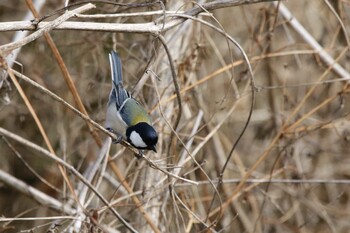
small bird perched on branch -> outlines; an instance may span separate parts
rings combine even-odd
[[[120,58],[117,52],[111,51],[109,57],[111,69],[112,85],[112,89],[109,96],[109,100],[107,108],[106,121],[106,128],[117,135],[118,139],[114,143],[119,143],[123,139],[127,141],[136,148],[142,150],[152,150],[156,153],[156,146],[158,139],[157,133],[151,123],[150,117],[141,104],[132,97],[128,91],[124,89],[122,78],[122,67]]]

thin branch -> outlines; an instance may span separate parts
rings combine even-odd
[[[73,166],[69,164],[65,161],[41,147],[15,134],[10,132],[5,129],[0,127],[0,134],[4,136],[5,137],[10,138],[36,151],[41,152],[37,154],[53,160],[71,172],[81,181],[86,185],[88,186],[91,191],[95,193],[98,198],[105,204],[114,215],[116,217],[120,220],[123,225],[131,231],[136,233],[137,231],[120,215],[100,193],[89,181],[85,179],[85,177],[78,172]]]
[[[158,34],[162,31],[163,23],[162,24],[163,17],[160,17],[156,22],[156,24],[152,22],[148,23],[125,24],[109,23],[80,22],[64,22],[56,27],[55,26],[55,30],[88,30],[95,31],[118,32],[124,32],[145,33]],[[217,9],[237,6],[242,5],[259,3],[264,2],[272,2],[276,0],[219,0],[208,3],[202,5],[203,8],[207,10],[213,10]],[[52,22],[41,22],[37,25],[35,25],[31,22],[16,21],[14,22],[10,22],[0,23],[0,31],[7,31],[30,30],[36,30],[37,28],[41,29]],[[169,30],[185,21],[185,18],[173,18],[164,24],[164,31]],[[203,12],[203,9],[197,6],[185,12],[186,15],[193,16],[197,15]]]
[[[61,103],[67,107],[82,118],[87,121],[92,125],[112,138],[116,139],[116,135],[115,135],[107,130],[103,127],[78,110],[61,98],[55,94],[40,85],[24,75],[14,70],[12,70],[14,74],[15,74],[20,78],[25,81],[29,83],[51,97],[55,100]],[[143,157],[151,166],[151,167],[160,171],[175,178],[189,183],[196,184],[196,182],[178,176],[168,172],[163,169],[159,168],[153,161],[143,156]],[[131,151],[136,154],[139,152],[128,143],[123,141],[121,144],[123,145]],[[140,209],[142,207],[140,201],[136,200],[134,200],[137,205]],[[142,211],[144,216],[146,217],[143,207],[141,210]],[[151,220],[147,218],[147,220],[150,224]],[[151,224],[153,226],[152,229],[157,229],[156,227]],[[132,193],[132,191],[130,188],[129,192]],[[110,163],[111,165],[115,163]]]
[[[197,132],[201,122],[204,114],[202,110],[199,110],[199,112],[191,132],[189,139],[186,144],[186,149],[187,147],[189,151],[191,147],[194,140],[194,136],[195,136]],[[186,150],[183,150],[183,151],[179,157],[178,164],[183,164],[183,163],[186,159],[187,154]],[[179,167],[174,169],[174,173],[177,175],[178,175],[183,167],[184,166],[179,166]],[[175,183],[176,182],[173,182],[173,186]]]
[[[318,52],[320,57],[327,65],[331,66],[334,71],[340,76],[344,78],[350,79],[350,73],[347,71],[335,61],[333,57],[328,54],[323,48],[313,37],[299,22],[292,14],[288,9],[283,3],[279,3],[279,11],[282,15],[283,17],[287,19],[289,23],[294,29],[305,41],[307,43]],[[277,6],[277,3],[275,3],[275,6]]]
[[[61,103],[65,106],[71,110],[83,119],[90,123],[92,125],[96,128],[104,133],[114,139],[117,139],[115,134],[112,133],[107,130],[99,124],[94,121],[88,116],[82,113],[67,102],[60,97],[55,94],[42,86],[21,73],[11,69],[12,72],[18,77],[23,80],[27,82],[41,91],[51,97],[55,100]],[[124,141],[120,143],[128,148],[131,151],[136,154],[140,153],[127,142],[125,141]]]
[[[52,209],[60,212],[61,211],[69,215],[75,215],[76,212],[77,211],[66,205],[54,198],[31,186],[11,175],[7,173],[2,170],[0,170],[0,180],[1,182],[26,195],[33,199],[39,203],[44,206],[46,206]],[[1,217],[0,220],[1,222]]]
[[[167,171],[163,169],[156,165],[153,161],[148,158],[144,156],[142,158],[147,162],[149,166],[164,173],[169,176],[174,178],[178,180],[181,180],[187,183],[189,183],[195,185],[199,182],[195,181],[194,181],[178,176],[178,175]]]
[[[55,152],[53,148],[46,132],[37,114],[22,88],[16,78],[12,69],[8,67],[8,65],[1,55],[1,51],[0,53],[0,64],[4,67],[7,72],[25,104],[33,118],[41,134],[46,145],[50,152],[51,153],[55,155]],[[80,204],[72,184],[69,179],[65,171],[62,166],[58,164],[58,166],[59,170],[62,175],[63,178],[67,184],[70,191],[79,206]]]
[[[79,13],[95,8],[95,6],[94,5],[89,3],[76,9],[71,11],[67,11],[66,13],[54,20],[48,23],[44,26],[30,35],[18,41],[10,43],[0,46],[0,54],[3,56],[7,56],[11,51],[15,49],[23,46],[35,40],[40,37],[45,33],[49,32],[68,19],[72,17],[77,13]],[[31,21],[31,27],[37,28],[36,27]],[[8,22],[4,24],[13,24]]]
[[[53,190],[60,194],[62,194],[62,191],[60,190],[48,181],[32,168],[30,165],[23,157],[15,148],[6,138],[3,138],[4,141],[12,152],[14,153],[27,169],[43,183]]]
[[[17,221],[31,221],[48,220],[64,220],[68,219],[73,220],[78,220],[78,218],[77,217],[67,216],[52,216],[50,217],[34,217],[14,218],[10,218],[0,217],[0,222],[7,222],[12,221],[10,222]]]
[[[276,147],[274,147],[280,139],[281,136],[292,120],[304,104],[307,98],[309,98],[316,88],[316,86],[313,86],[306,94],[304,97],[289,115],[287,119],[285,120],[283,125],[280,128],[267,147],[254,163],[246,172],[244,176],[235,188],[230,198],[226,201],[224,209],[225,208],[227,208],[228,203],[232,202],[239,194],[246,181],[263,161],[265,161],[270,154],[270,152]],[[330,72],[333,66],[329,66],[327,70],[323,73],[319,79],[319,81],[323,79]],[[342,57],[347,50],[346,48],[340,55],[335,61],[335,62]],[[211,212],[211,216],[212,215],[220,210],[216,209]]]
[[[168,122],[164,116],[163,110],[161,105],[157,106],[159,107],[160,112],[163,117],[164,120],[168,126],[177,138],[183,147],[183,148],[187,153],[190,156],[184,160],[183,163],[184,164],[190,160],[192,160],[200,170],[205,176],[207,179],[209,183],[211,183],[215,193],[218,193],[218,191],[215,186],[211,181],[210,177],[209,176],[195,158],[195,154],[193,154],[187,149],[185,144],[178,135],[172,127],[170,123]],[[160,97],[159,92],[156,85],[154,84],[156,92],[158,99],[158,101],[160,101]],[[172,189],[172,185],[169,186],[170,191],[169,193],[174,196],[171,196],[175,199],[174,193],[173,193]],[[218,195],[220,204],[220,207],[222,202],[220,195]],[[154,78],[152,78],[152,79],[155,84]],[[157,183],[160,183],[164,181],[161,181]],[[171,183],[174,184],[174,182]],[[207,226],[206,223],[205,226]]]
[[[77,22],[67,21],[62,23],[54,28],[56,30],[64,30],[89,31],[112,32],[116,32],[139,33],[151,33],[155,34],[160,33],[160,27],[154,24],[153,22],[149,23],[137,23],[133,24],[129,23],[106,23],[84,22]],[[12,21],[10,22],[4,22],[0,23],[0,31],[4,32],[8,31],[31,30],[42,29],[46,27],[52,23],[50,21],[46,22],[40,22],[36,27],[33,23],[29,21],[25,22],[21,21]]]
[[[142,17],[147,16],[164,15],[178,13],[186,13],[183,11],[167,11],[159,10],[157,11],[139,12],[125,13],[105,14],[76,14],[75,16],[78,18],[89,18],[93,19],[100,18],[112,18],[131,17]],[[201,13],[198,15],[203,16],[211,16],[206,13]]]
[[[65,63],[58,49],[49,33],[44,33],[44,35],[45,39],[51,50],[61,70],[64,79],[70,91],[79,110],[86,115],[88,115],[88,114],[84,106],[76,87]],[[99,138],[95,129],[87,122],[86,122],[89,130],[96,142],[99,147],[103,146],[102,145],[102,142],[100,138]],[[36,10],[31,0],[26,0],[26,2],[33,14],[36,18],[39,18],[39,14]]]
[[[331,11],[338,21],[342,29],[343,34],[345,38],[347,45],[350,51],[350,45],[349,36],[347,35],[347,31],[342,19],[341,18],[329,1],[330,0],[324,0],[324,1],[327,6]]]
[[[350,183],[350,179],[261,179],[255,178],[257,179],[249,179],[245,180],[245,183],[250,184],[270,184],[268,183],[277,184],[312,184],[316,185],[323,184],[338,184],[349,185]],[[239,178],[235,179],[223,179],[222,182],[224,184],[234,184],[239,183],[243,180]],[[193,184],[187,183],[177,183],[173,186],[177,187],[181,187],[190,186]],[[198,186],[205,185],[209,185],[211,184],[207,181],[198,181],[197,184]],[[219,181],[213,181],[216,185]]]
[[[165,50],[169,60],[170,68],[172,76],[172,80],[173,82],[176,95],[178,104],[178,109],[177,116],[173,125],[172,128],[176,131],[180,121],[182,114],[182,104],[180,92],[180,88],[177,80],[177,76],[176,74],[174,62],[171,55],[170,51],[167,45],[167,43],[165,39],[162,35],[158,35],[157,37],[161,42]],[[174,131],[171,131],[171,133],[169,141],[172,145],[172,143],[174,136]],[[171,147],[170,145],[168,152],[168,155]]]
[[[256,93],[255,93],[257,89],[255,84],[254,75],[252,69],[251,64],[248,57],[243,49],[238,42],[237,42],[229,35],[223,30],[214,26],[214,25],[200,19],[194,18],[190,16],[178,14],[175,14],[181,17],[189,18],[191,19],[199,22],[210,27],[224,36],[240,50],[245,61],[248,67],[250,81],[251,91],[251,102],[249,111],[248,116],[243,127],[243,128],[238,136],[237,140],[235,141],[221,170],[219,176],[219,181],[223,176],[227,166],[232,156],[234,151],[244,134],[250,122],[252,116],[255,103],[255,97]],[[208,212],[208,216],[206,217],[209,217],[209,213],[215,199],[217,193],[215,192],[214,196],[213,196]],[[219,187],[220,183],[219,183],[217,188]]]
[[[21,49],[21,47],[19,47],[19,48],[12,51],[11,54],[11,59],[8,59],[8,66],[12,68],[13,66],[13,64],[17,57]],[[30,31],[17,31],[14,35],[12,39],[12,41],[17,41],[21,40],[25,37],[26,37],[29,32]],[[39,11],[41,10],[44,5],[46,1],[47,0],[34,0],[33,5],[33,7]],[[33,18],[33,14],[32,14],[29,9],[28,11],[24,17],[24,20],[22,21],[27,21]]]

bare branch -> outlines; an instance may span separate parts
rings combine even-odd
[[[77,13],[83,12],[92,9],[96,7],[94,5],[90,3],[71,11],[68,11],[64,14],[53,21],[49,23],[48,23],[37,31],[26,37],[21,40],[14,42],[1,46],[0,47],[0,52],[3,56],[7,56],[11,51],[17,48],[24,46],[24,45],[29,43],[42,36],[43,34],[48,32],[55,28],[63,22],[72,17]],[[35,29],[35,25],[31,22],[32,27],[34,27]],[[12,24],[11,22],[9,23],[5,23],[8,24]]]
[[[333,57],[328,54],[323,48],[312,36],[299,22],[292,14],[288,9],[283,3],[280,3],[279,7],[279,11],[283,16],[283,17],[287,19],[289,23],[310,46],[318,52],[322,60],[328,65],[332,66],[332,68],[337,74],[343,78],[349,79],[350,77],[350,73],[347,71],[335,61]]]
[[[69,215],[73,215],[77,212],[76,211],[70,207],[66,205],[65,205],[56,199],[52,197],[29,185],[13,176],[7,173],[2,170],[0,170],[0,181],[11,187],[16,190],[32,198],[41,204],[57,211],[62,211],[67,214]]]
[[[10,132],[5,129],[0,127],[0,134],[11,139],[16,141],[22,144],[39,152],[40,152],[39,155],[42,155],[53,160],[62,166],[63,166],[75,175],[81,181],[86,185],[88,186],[90,190],[96,194],[96,195],[123,224],[128,229],[133,232],[138,232],[117,212],[111,205],[93,185],[71,165],[69,164],[65,161],[53,154],[41,147],[17,135]]]
[[[68,30],[101,31],[112,32],[147,33],[158,34],[162,31],[166,31],[178,25],[188,19],[184,18],[173,18],[164,24],[164,30],[161,30],[163,26],[162,19],[163,21],[163,17],[160,17],[156,22],[145,23],[126,24],[110,23],[81,22],[62,22],[50,29],[61,30]],[[220,0],[204,4],[200,7],[196,6],[189,10],[184,13],[189,16],[194,16],[199,14],[203,12],[203,9],[212,10],[229,7],[237,6],[246,4],[250,4],[264,2],[271,2],[275,0]],[[33,25],[33,22],[17,21],[14,22],[10,22],[0,23],[0,31],[36,30],[37,28],[42,29],[46,27],[53,22],[41,22],[37,25]],[[117,17],[114,13],[113,17]]]

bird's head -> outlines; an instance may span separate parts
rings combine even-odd
[[[156,153],[156,145],[158,140],[158,136],[156,131],[155,130],[152,126],[145,122],[141,122],[137,124],[129,127],[128,126],[126,133],[127,141],[137,149],[152,150]]]

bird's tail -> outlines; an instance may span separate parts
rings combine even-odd
[[[112,94],[115,90],[115,96],[117,103],[117,107],[120,107],[124,101],[124,100],[128,98],[129,96],[128,92],[123,88],[122,71],[122,67],[121,60],[118,53],[112,50],[109,55],[111,71],[112,81],[113,85],[113,89]]]
[[[112,78],[112,82],[116,85],[122,85],[122,67],[120,58],[118,53],[112,50],[109,55],[111,71]]]

